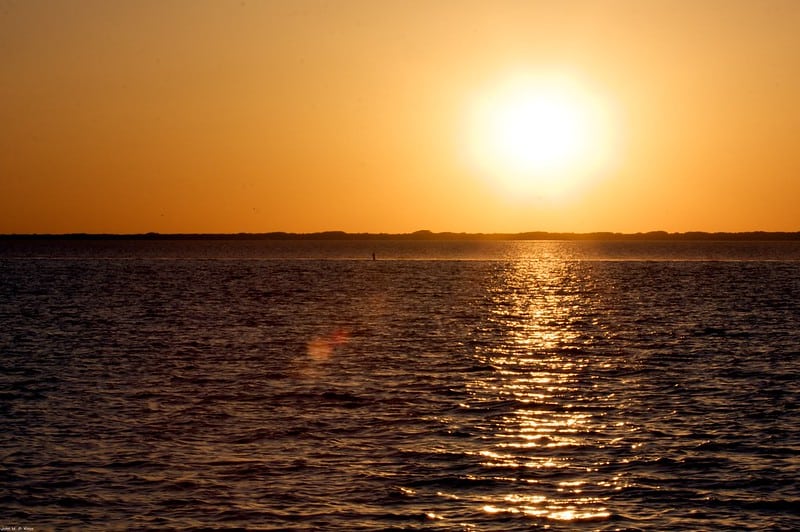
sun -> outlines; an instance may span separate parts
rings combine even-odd
[[[500,189],[517,197],[533,195],[554,198],[577,193],[606,169],[611,158],[612,136],[607,105],[596,95],[570,78],[518,76],[483,90],[471,105],[467,134],[466,152],[472,168],[498,185]]]
[[[504,101],[486,117],[487,146],[513,170],[541,173],[559,169],[569,164],[571,160],[580,156],[587,143],[587,128],[582,116],[574,104],[559,94],[532,93],[518,96]]]

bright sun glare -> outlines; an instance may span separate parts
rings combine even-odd
[[[573,81],[565,78],[536,78],[519,76],[505,83],[488,88],[473,102],[468,129],[467,155],[473,168],[505,191],[516,196],[537,196],[557,198],[578,192],[606,170],[612,158],[612,130],[607,107],[598,97]]]

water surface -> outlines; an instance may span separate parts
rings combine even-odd
[[[790,529],[800,527],[800,414],[800,245],[792,242],[621,243],[617,242],[142,242],[72,242],[8,244],[0,252],[0,457],[0,525],[62,529],[237,527],[271,530],[527,530],[539,526],[555,529]]]

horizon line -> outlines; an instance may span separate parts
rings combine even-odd
[[[24,239],[43,240],[47,239],[66,240],[203,240],[363,240],[576,240],[800,240],[800,231],[745,231],[733,232],[721,231],[713,232],[703,231],[669,232],[663,230],[629,233],[604,231],[588,232],[562,232],[540,231],[483,233],[419,230],[408,233],[396,233],[348,232],[347,231],[294,232],[276,231],[271,232],[205,233],[163,233],[157,232],[135,233],[89,233],[83,232],[61,233],[18,233],[0,234],[0,239],[20,240]]]

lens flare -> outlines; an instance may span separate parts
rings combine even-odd
[[[327,334],[317,336],[311,339],[307,345],[307,353],[310,358],[315,361],[323,361],[329,359],[338,347],[344,345],[349,339],[349,331],[343,328],[338,328]]]

